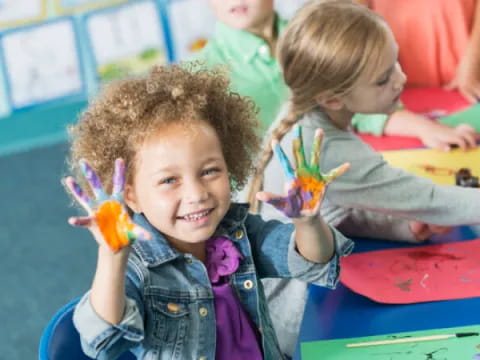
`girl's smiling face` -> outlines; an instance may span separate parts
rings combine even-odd
[[[227,167],[219,139],[213,127],[204,121],[196,120],[187,125],[173,124],[164,127],[144,141],[137,150],[132,183],[125,186],[125,201],[133,211],[144,214],[148,221],[164,235],[172,246],[186,253],[193,245],[204,241],[211,237],[230,206],[231,196],[230,182]]]

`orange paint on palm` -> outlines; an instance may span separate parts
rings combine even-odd
[[[127,231],[132,231],[134,226],[121,204],[119,202],[110,200],[103,203],[98,209],[95,214],[99,228],[106,242],[113,251],[117,251],[124,247],[129,245],[130,241],[127,235]]]
[[[304,199],[304,209],[312,210],[319,201],[323,194],[323,190],[325,186],[324,182],[320,181],[313,177],[300,177],[296,179],[296,186],[300,187],[303,194],[309,194],[313,197],[309,200]]]

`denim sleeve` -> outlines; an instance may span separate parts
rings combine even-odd
[[[297,278],[303,281],[327,287],[335,287],[339,279],[340,265],[339,257],[347,255],[353,250],[353,242],[345,237],[331,226],[331,230],[334,236],[335,246],[335,254],[329,262],[324,264],[315,263],[308,260],[298,253],[296,249],[294,227],[293,223],[285,223],[275,220],[265,222],[259,216],[249,215],[245,224],[247,228],[249,238],[252,245],[252,251],[258,273],[261,278],[275,277],[286,278]]]
[[[347,238],[332,226],[330,226],[330,229],[334,238],[335,246],[335,252],[332,258],[329,262],[322,264],[311,262],[298,253],[295,247],[295,242],[293,238],[289,245],[288,262],[291,273],[291,276],[300,280],[317,285],[330,288],[335,288],[338,283],[340,276],[340,257],[346,256],[352,252],[354,244],[353,241]]]
[[[141,296],[132,277],[127,274],[126,285],[126,299],[125,310],[123,318],[119,324],[113,325],[105,321],[96,313],[91,304],[90,299],[90,292],[86,293],[77,305],[73,317],[73,321],[76,328],[80,335],[82,348],[86,355],[99,360],[114,359],[129,349],[138,345],[144,339],[143,318],[143,304],[141,300]]]

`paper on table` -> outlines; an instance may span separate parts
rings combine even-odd
[[[470,125],[475,128],[477,132],[480,132],[480,104],[476,104],[465,109],[461,111],[439,118],[438,121],[444,124],[451,126],[456,126],[462,123],[466,123]]]
[[[360,133],[356,134],[366,143],[376,151],[386,151],[393,150],[406,149],[423,148],[424,146],[421,140],[417,137],[413,137],[386,135],[380,136],[368,134]]]
[[[393,304],[402,304],[466,298],[480,296],[480,269],[478,265],[480,261],[480,239],[475,240],[405,248],[399,248],[358,253],[341,259],[341,282],[350,289],[377,302]]]
[[[382,345],[380,346],[353,348],[346,348],[347,344],[358,342],[391,339],[406,337],[414,337],[441,334],[450,334],[462,332],[480,332],[480,325],[420,331],[356,338],[352,338],[333,340],[327,340],[301,343],[301,356],[302,360],[409,360],[449,360],[480,359],[480,337],[476,336],[460,338],[456,338],[427,342]]]
[[[447,168],[455,171],[465,167],[470,169],[473,176],[480,176],[480,148],[476,148],[464,152],[459,149],[455,149],[448,152],[443,152],[431,149],[423,149],[405,150],[389,151],[381,152],[385,160],[392,166],[403,169],[407,171],[422,177],[429,178],[438,184],[455,185],[455,176],[448,173]],[[429,172],[423,169],[421,165],[427,165],[437,167],[436,173]]]

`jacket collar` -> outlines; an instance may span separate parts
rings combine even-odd
[[[140,226],[149,231],[152,235],[152,239],[145,241],[136,241],[132,246],[134,250],[147,267],[152,267],[157,266],[175,259],[184,257],[186,255],[171,247],[163,234],[150,224],[143,214],[134,214],[133,221]],[[249,204],[232,203],[229,209],[217,228],[217,233],[225,234],[230,237],[232,241],[236,241],[234,234],[236,230],[243,224],[248,214]]]

